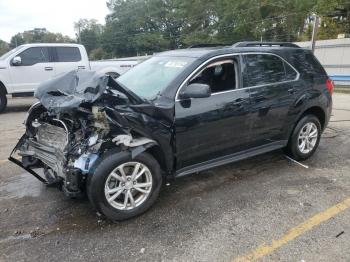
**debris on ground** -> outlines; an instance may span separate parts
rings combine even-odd
[[[336,235],[336,239],[337,238],[346,232],[342,231],[340,233]]]
[[[290,157],[286,155],[284,155],[285,157],[286,158],[292,162],[297,164],[301,166],[302,167],[306,168],[307,169],[310,167],[306,165],[301,163],[294,159],[293,159]]]

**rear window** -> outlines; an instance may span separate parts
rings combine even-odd
[[[303,50],[302,52],[294,53],[290,55],[291,62],[294,64],[297,69],[302,74],[309,74],[317,76],[322,76],[326,75],[326,73],[322,66],[312,53],[309,51],[305,51]]]
[[[79,48],[75,47],[56,47],[57,61],[58,62],[76,62],[81,61],[81,56]]]
[[[244,56],[245,66],[243,77],[245,87],[252,86],[256,86],[277,83],[281,82],[294,80],[297,76],[297,72],[288,64],[280,58],[274,55],[266,54],[249,54]]]

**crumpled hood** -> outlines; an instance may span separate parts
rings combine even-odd
[[[105,75],[98,74],[93,71],[72,71],[44,82],[39,86],[34,95],[49,112],[54,113],[63,112],[77,107],[84,102],[94,102],[103,94],[106,89],[108,83],[109,77]]]
[[[74,70],[44,82],[39,86],[34,95],[38,98],[43,106],[51,113],[56,114],[60,112],[64,112],[78,107],[83,103],[93,103],[104,93],[107,88],[113,89],[123,94],[133,103],[140,103],[144,101],[129,90],[121,86],[115,81],[110,76],[92,71],[84,71]]]

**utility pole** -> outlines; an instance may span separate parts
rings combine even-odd
[[[315,52],[316,41],[318,28],[319,24],[319,18],[315,13],[314,15],[314,22],[312,34],[311,44],[311,48],[313,53]]]
[[[81,24],[82,23],[78,22],[78,43],[81,44]]]

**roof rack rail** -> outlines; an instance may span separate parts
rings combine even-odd
[[[228,44],[195,44],[188,47],[189,48],[198,48],[213,47],[227,46],[231,46]]]
[[[284,47],[288,47],[299,48],[301,47],[293,43],[287,42],[260,42],[254,41],[252,42],[238,42],[231,46],[236,47],[266,47],[264,46],[271,47],[275,46]]]

